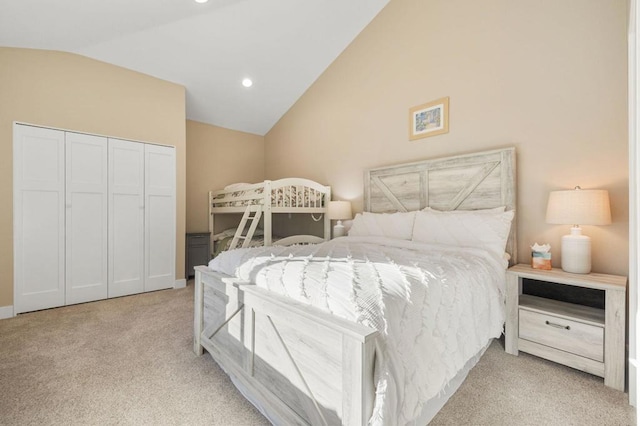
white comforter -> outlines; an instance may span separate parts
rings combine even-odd
[[[367,325],[379,331],[375,370],[376,400],[370,425],[410,424],[420,417],[423,403],[438,394],[472,356],[482,349],[492,337],[500,337],[504,320],[504,286],[506,261],[484,250],[431,245],[382,238],[362,237],[343,237],[318,245],[283,247],[266,247],[234,250],[223,253],[209,263],[210,268],[254,283],[259,286],[312,305],[341,317]]]

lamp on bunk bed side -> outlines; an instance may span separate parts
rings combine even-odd
[[[337,220],[337,222],[333,229],[333,237],[339,237],[345,235],[345,228],[342,223],[342,220],[351,219],[352,217],[351,205],[349,201],[330,201],[328,208],[328,215],[329,219],[333,220]]]

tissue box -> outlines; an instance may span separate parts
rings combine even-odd
[[[532,256],[531,265],[533,269],[552,270],[551,261],[551,252],[540,252],[532,251]]]

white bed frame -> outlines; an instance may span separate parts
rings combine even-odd
[[[261,214],[264,219],[264,245],[269,246],[273,244],[272,235],[272,213],[305,213],[323,215],[324,228],[322,237],[311,235],[296,235],[280,240],[278,244],[286,245],[304,243],[316,243],[330,239],[330,220],[326,214],[331,195],[331,188],[310,180],[301,178],[286,178],[277,180],[266,180],[262,182],[245,186],[240,189],[226,189],[209,192],[209,231],[211,235],[211,242],[210,246],[213,254],[214,249],[215,219],[215,214],[247,213],[251,206],[261,205]],[[291,207],[278,202],[272,202],[271,193],[280,189],[287,194],[306,194],[313,201],[302,207]],[[263,188],[262,194],[248,193],[237,196],[238,191],[253,191]],[[246,205],[236,206],[227,206],[228,203],[241,203]],[[297,205],[304,204],[298,196]],[[248,237],[249,241],[253,235],[252,231]]]
[[[373,373],[376,330],[345,320],[204,267],[196,267],[194,325],[194,351],[201,355],[205,348],[231,378],[244,395],[274,424],[366,425],[371,414],[375,395]],[[374,212],[410,211],[428,206],[446,210],[487,208],[505,206],[509,210],[515,208],[515,149],[507,149],[478,153],[368,170],[365,176],[365,209]],[[513,260],[515,258],[515,223],[508,245]]]

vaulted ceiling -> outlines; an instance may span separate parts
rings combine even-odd
[[[232,129],[264,135],[390,0],[210,0],[202,5],[192,0],[0,0],[0,46],[57,50],[76,53],[177,83],[186,86],[187,118]],[[253,86],[246,89],[241,83],[244,78],[252,78]]]

